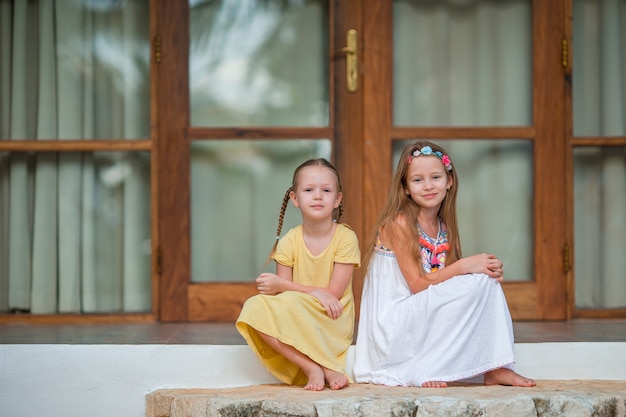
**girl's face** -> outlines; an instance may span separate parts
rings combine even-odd
[[[338,190],[337,180],[333,171],[325,167],[317,166],[309,166],[302,169],[298,174],[295,191],[290,192],[291,200],[295,207],[301,210],[303,218],[321,220],[332,219],[333,210],[338,207],[342,198],[342,194]]]
[[[447,193],[447,189],[452,186],[452,178],[448,176],[445,168],[441,160],[436,156],[431,156],[421,155],[414,158],[408,166],[405,193],[421,208],[438,210]]]

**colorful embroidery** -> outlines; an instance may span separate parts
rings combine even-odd
[[[420,234],[419,238],[421,258],[424,271],[427,273],[436,271],[445,267],[447,254],[449,247],[447,235],[447,230],[444,223],[439,220],[439,228],[437,238],[436,240],[429,236],[418,226]],[[380,233],[378,233],[376,237],[375,250],[385,253],[391,254],[395,253],[390,249],[385,247],[382,243],[380,237]]]
[[[419,239],[421,250],[420,249],[423,268],[426,273],[433,272],[445,267],[446,258],[449,247],[447,236],[447,230],[444,224],[439,220],[439,228],[436,240],[429,236],[419,227],[420,235]]]

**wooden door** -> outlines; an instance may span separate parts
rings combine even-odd
[[[518,282],[505,282],[504,287],[513,319],[566,319],[567,276],[570,267],[566,257],[569,246],[564,188],[565,171],[564,104],[565,70],[560,59],[564,28],[563,5],[561,1],[548,2],[538,1],[529,2],[532,24],[528,41],[532,46],[531,60],[526,62],[532,75],[532,121],[526,125],[510,126],[481,126],[395,125],[394,120],[393,95],[396,70],[393,66],[397,61],[393,56],[394,46],[394,18],[398,18],[391,1],[373,2],[364,8],[363,36],[366,49],[363,55],[365,72],[363,89],[364,129],[364,215],[368,226],[382,208],[386,195],[379,190],[387,190],[391,181],[393,144],[397,141],[411,139],[481,141],[505,142],[513,138],[528,144],[533,149],[527,162],[532,168],[532,200],[530,211],[532,215],[532,260],[531,275]],[[512,83],[517,81],[508,74],[495,73]],[[484,233],[506,233],[506,230],[485,230]],[[472,6],[455,12],[466,12]]]
[[[226,144],[241,154],[259,144],[282,141],[289,146],[293,140],[330,143],[330,159],[338,169],[344,186],[344,220],[360,235],[363,225],[361,175],[362,170],[361,111],[361,80],[356,68],[349,73],[356,85],[348,87],[347,56],[356,61],[361,47],[358,43],[360,1],[319,2],[321,12],[316,15],[322,25],[316,29],[328,43],[322,47],[327,54],[322,61],[325,65],[318,70],[327,81],[322,88],[328,92],[327,119],[324,123],[292,126],[284,123],[251,125],[245,121],[240,125],[224,124],[222,120],[211,120],[218,125],[209,126],[194,122],[194,109],[190,108],[190,71],[192,55],[185,46],[191,44],[188,27],[194,24],[187,1],[160,2],[155,14],[159,27],[155,38],[161,59],[157,65],[155,87],[158,92],[156,115],[158,133],[159,209],[159,240],[155,266],[160,278],[160,321],[216,321],[231,322],[236,319],[244,301],[257,292],[253,280],[260,270],[248,273],[246,279],[230,280],[229,272],[216,278],[208,276],[209,282],[194,282],[192,263],[194,227],[200,227],[203,220],[192,220],[192,152],[190,148],[207,144],[222,147]],[[277,199],[271,201],[276,207],[271,218],[259,220],[273,225],[281,202]],[[239,224],[236,215],[224,219],[235,228],[246,228],[245,224]],[[228,10],[229,15],[235,22],[239,15],[237,10]],[[228,246],[229,235],[214,236]],[[261,1],[255,13],[261,14],[267,11]],[[263,33],[255,33],[245,42],[253,42]],[[284,189],[288,187],[291,178],[284,177]],[[284,65],[291,65],[287,54]],[[206,216],[218,216],[208,210]],[[258,197],[264,200],[270,198],[262,194]],[[282,32],[280,36],[294,36]],[[258,198],[254,204],[261,204]],[[273,239],[268,233],[267,240]]]
[[[393,169],[393,146],[399,141],[412,139],[480,141],[490,143],[523,142],[530,151],[526,163],[531,168],[530,225],[530,272],[521,281],[505,282],[504,287],[514,319],[566,319],[567,301],[568,249],[571,245],[567,231],[567,211],[563,185],[565,176],[564,100],[565,72],[561,59],[565,20],[563,2],[528,1],[532,25],[527,34],[531,50],[527,64],[531,75],[531,121],[525,124],[464,126],[439,124],[394,123],[394,83],[399,83],[394,66],[394,1],[353,0],[329,3],[326,11],[328,19],[329,58],[327,62],[329,109],[328,122],[322,126],[195,126],[190,116],[189,79],[189,51],[180,45],[189,45],[188,31],[189,7],[185,2],[163,2],[156,11],[159,24],[156,39],[161,58],[155,76],[158,149],[157,161],[159,198],[159,239],[155,266],[160,275],[160,321],[235,321],[244,300],[256,293],[252,275],[248,281],[194,282],[191,265],[191,237],[192,233],[190,179],[192,142],[207,140],[254,143],[268,139],[289,141],[294,138],[331,141],[331,159],[340,171],[345,192],[345,221],[355,229],[363,247],[386,199]],[[357,88],[349,92],[346,74],[346,34],[351,28],[357,32]],[[363,274],[363,268],[356,273],[354,288],[358,302]]]
[[[574,318],[626,318],[626,299],[624,267],[624,237],[626,233],[626,177],[624,173],[626,165],[626,114],[623,96],[624,75],[623,44],[619,43],[620,30],[626,23],[624,16],[625,4],[610,4],[570,0],[565,2],[567,35],[564,41],[564,64],[567,68],[566,129],[568,137],[568,170],[566,186],[568,193],[568,216],[573,244],[570,250],[573,268],[568,280],[570,316]],[[621,14],[622,19],[614,19]]]

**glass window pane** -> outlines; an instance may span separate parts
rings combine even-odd
[[[191,110],[191,125],[196,126],[327,126],[329,122],[329,99],[328,2],[320,0],[294,1],[275,0],[223,1],[214,2],[190,0],[191,9],[189,75]]]
[[[532,39],[531,0],[483,0],[467,2],[404,0],[395,0],[393,4],[394,31],[393,35],[394,83],[393,100],[395,125],[432,126],[508,126],[532,124]]]
[[[463,255],[467,256],[479,253],[493,253],[504,262],[504,273],[506,281],[529,281],[533,279],[533,215],[532,142],[523,140],[438,140],[434,141],[444,148],[449,154],[459,177],[459,188],[457,196],[457,215]],[[394,170],[403,147],[411,141],[395,141],[393,146],[394,158]]]
[[[0,95],[2,102],[0,109],[0,139],[133,139],[150,137],[149,60],[149,0],[113,1],[33,0],[25,1],[2,2],[0,17],[1,36],[0,51]]]
[[[144,152],[30,153],[6,153],[0,153],[0,312],[63,313],[149,312],[151,308],[151,256],[150,155]]]
[[[273,262],[265,267],[264,263],[275,241],[279,214],[284,194],[291,185],[293,174],[297,166],[308,159],[322,157],[330,160],[331,140],[294,140],[283,141],[223,141],[215,140],[193,141],[191,145],[192,160],[191,175],[192,192],[191,199],[191,236],[192,282],[229,281],[252,281],[262,271],[276,271]],[[300,212],[289,203],[281,235],[301,222]]]
[[[626,308],[626,259],[624,255],[626,246],[626,147],[591,147],[574,149],[574,206],[575,228],[575,304],[577,308]]]
[[[609,1],[593,0],[573,0],[573,120],[574,136],[626,136],[626,0]]]

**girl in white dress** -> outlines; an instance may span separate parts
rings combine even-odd
[[[401,386],[446,387],[449,382],[479,377],[485,385],[535,386],[535,382],[514,372],[512,368],[515,361],[512,322],[501,284],[503,277],[502,262],[491,253],[462,257],[456,217],[456,201],[458,178],[449,156],[444,149],[433,143],[421,141],[406,146],[400,158],[387,204],[379,219],[370,247],[368,268],[363,289],[353,372],[356,382]]]

